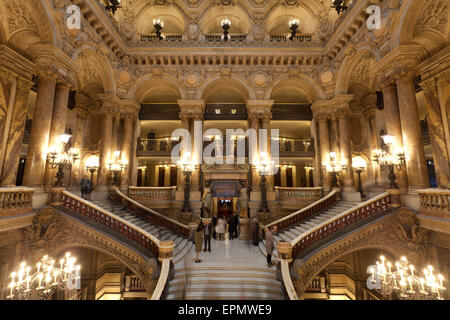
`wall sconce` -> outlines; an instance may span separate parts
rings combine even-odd
[[[114,158],[110,160],[108,164],[109,168],[109,169],[113,174],[113,184],[117,186],[119,186],[119,182],[121,173],[128,167],[128,161],[126,160],[120,160],[121,151],[115,151],[114,154]]]
[[[398,148],[392,152],[393,146],[395,142],[395,137],[388,135],[382,136],[384,142],[387,146],[387,150],[373,150],[373,161],[379,165],[382,170],[389,170],[390,188],[394,189],[398,189],[398,186],[395,180],[397,179],[394,169],[401,170],[406,163],[406,156],[404,150],[400,148]]]
[[[367,168],[367,164],[363,157],[359,157],[361,156],[357,156],[352,159],[352,166],[355,172],[357,173],[358,177],[358,190],[361,194],[361,198],[365,198],[365,194],[363,193],[361,177],[361,173],[365,172]]]
[[[226,18],[221,21],[221,25],[223,30],[223,35],[222,37],[225,42],[228,41],[229,38],[228,34],[230,33],[228,32],[231,27],[231,21],[228,19]]]
[[[299,19],[296,18],[289,21],[289,25],[291,30],[291,36],[289,38],[292,42],[295,36],[296,36],[299,25]]]
[[[97,156],[91,156],[86,160],[85,165],[86,172],[87,171],[89,171],[91,175],[91,180],[92,190],[94,189],[93,184],[93,176],[96,171],[99,167],[99,157]]]
[[[52,169],[59,167],[56,176],[57,180],[54,185],[54,187],[62,187],[63,185],[64,172],[64,168],[67,168],[71,170],[73,164],[80,158],[78,149],[72,148],[68,151],[64,151],[66,145],[72,136],[68,134],[60,134],[60,140],[63,145],[62,151],[58,151],[58,148],[55,146],[52,147],[47,157],[48,162]]]
[[[344,161],[341,161],[340,165],[337,161],[336,156],[336,152],[330,152],[329,155],[329,160],[324,162],[323,163],[323,169],[330,174],[331,178],[331,187],[334,188],[338,188],[337,179],[337,177],[344,169],[345,171],[347,163]]]

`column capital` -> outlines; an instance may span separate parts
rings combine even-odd
[[[206,106],[206,104],[205,100],[178,100],[178,104],[180,107],[180,119],[185,118],[193,118],[197,120],[199,120],[203,119],[204,114]]]
[[[38,73],[53,76],[60,82],[66,83],[71,87],[76,89],[77,85],[76,74],[79,68],[70,57],[65,54],[62,50],[52,45],[42,44],[38,44],[31,47],[31,53],[34,58],[35,64],[35,68]]]
[[[246,100],[246,106],[247,112],[249,116],[254,116],[260,118],[264,116],[272,116],[271,110],[274,103],[274,100]]]
[[[354,96],[353,94],[341,94],[343,95],[338,95],[333,98],[332,103],[333,114],[337,112],[344,112],[348,113],[350,109],[349,105],[352,100],[353,100]]]
[[[436,80],[434,78],[430,78],[430,79],[423,81],[419,84],[420,86],[423,90],[425,95],[431,95],[435,97],[438,97],[438,93]]]

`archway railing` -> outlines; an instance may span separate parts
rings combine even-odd
[[[383,215],[389,212],[391,202],[389,193],[386,192],[378,196],[349,209],[321,223],[307,231],[301,234],[297,237],[289,242],[280,242],[277,247],[281,268],[283,282],[286,292],[291,300],[296,300],[298,297],[293,285],[290,273],[289,263],[298,256],[303,250],[310,249],[313,245],[317,245],[341,231],[364,220],[369,221],[373,220],[369,218],[375,218]]]

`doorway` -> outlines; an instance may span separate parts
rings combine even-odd
[[[233,214],[233,199],[231,198],[218,198],[217,209],[218,217],[222,217],[226,220],[228,220]]]

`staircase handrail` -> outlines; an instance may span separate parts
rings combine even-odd
[[[153,223],[157,226],[166,228],[186,238],[189,238],[191,230],[185,225],[141,204],[125,195],[117,187],[112,189],[113,194],[117,195],[119,201],[123,205],[129,210],[134,213]]]
[[[319,241],[348,226],[370,216],[374,216],[384,212],[389,207],[390,201],[390,196],[389,192],[385,192],[354,207],[350,208],[335,216],[317,225],[309,230],[302,233],[294,239],[289,242],[292,247],[292,258],[295,259],[300,251],[309,247],[316,241]],[[280,258],[283,284],[286,289],[291,300],[298,300],[297,292],[295,292],[290,273],[289,264],[290,260]],[[314,240],[307,242],[302,241],[309,236],[308,240]]]
[[[150,233],[120,217],[98,206],[67,191],[62,191],[62,206],[73,212],[81,215],[91,220],[94,220],[118,233],[148,250],[156,257],[158,256],[160,241]],[[127,231],[127,228],[132,231],[133,232]]]
[[[293,225],[310,217],[330,207],[335,203],[337,191],[333,190],[324,197],[309,205],[289,215],[279,219],[265,226],[265,228],[268,228],[276,226],[279,231]]]

